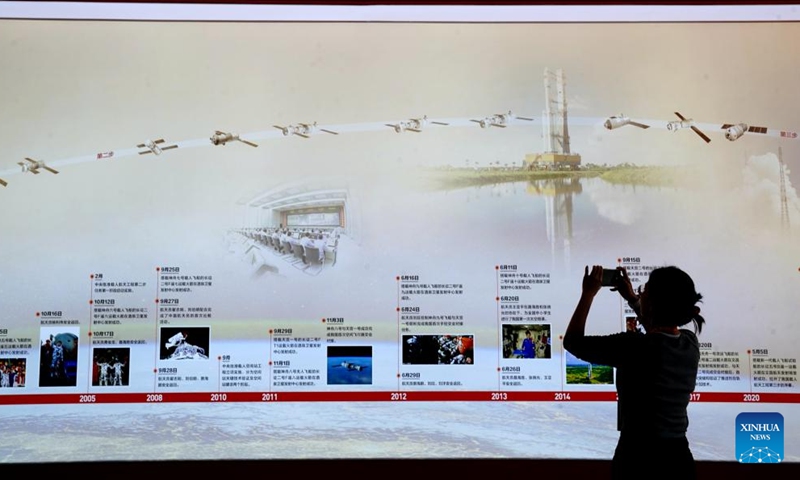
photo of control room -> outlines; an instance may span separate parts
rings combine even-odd
[[[237,203],[243,208],[245,226],[228,231],[227,239],[230,252],[239,256],[255,278],[267,274],[287,276],[300,272],[313,277],[338,265],[341,251],[350,252],[359,244],[359,223],[356,213],[357,209],[352,195],[346,186],[316,185],[307,182],[278,187],[246,197]]]

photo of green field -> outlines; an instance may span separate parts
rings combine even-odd
[[[586,362],[575,357],[571,353],[566,352],[566,367],[565,376],[567,384],[601,384],[605,385],[614,384],[614,374],[613,367]]]

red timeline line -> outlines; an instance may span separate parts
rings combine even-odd
[[[93,348],[91,346],[92,342],[93,306],[93,294],[94,274],[90,274],[90,288],[89,311],[89,329],[88,327],[89,355],[88,363],[89,369],[88,376],[87,389],[87,393],[88,393],[92,383],[93,379],[93,372],[94,362],[92,352]]]
[[[397,340],[398,350],[397,373],[397,390],[400,391],[401,375],[400,371],[402,362],[402,349],[403,345],[402,340],[400,329],[401,329],[400,320],[400,303],[401,287],[400,276],[396,276],[396,282],[397,302],[396,307],[397,329]]]
[[[155,403],[175,403],[198,402],[214,403],[231,402],[261,402],[270,401],[293,402],[378,402],[439,401],[443,402],[458,401],[495,402],[511,401],[520,402],[616,402],[616,392],[610,391],[599,392],[593,391],[513,391],[503,392],[481,391],[415,391],[403,392],[375,391],[369,392],[230,392],[223,394],[216,392],[200,392],[148,393],[48,394],[0,395],[0,405],[68,404]],[[694,392],[692,402],[719,403],[759,403],[792,404],[800,403],[800,393]]]
[[[624,332],[627,330],[627,325],[624,308],[623,297],[619,296],[620,309],[620,313],[621,331]],[[618,257],[617,260],[617,267],[622,266],[622,259]]]
[[[159,354],[160,348],[158,331],[160,310],[159,309],[160,274],[160,267],[156,267],[156,293],[155,302],[156,306],[155,313],[155,330],[154,334],[155,342],[154,375],[153,384],[153,392],[157,392],[158,364]]]
[[[273,329],[269,329],[268,334],[269,334],[268,347],[268,367],[267,365],[268,373],[268,389],[271,393],[273,384],[272,383],[272,373],[273,363],[272,359],[273,347]],[[324,318],[322,321],[325,322]]]
[[[92,330],[92,326],[93,306],[93,290],[94,278],[94,274],[90,274],[90,296],[89,303],[90,307],[89,308],[89,331],[91,334]]]
[[[561,379],[561,383],[562,391],[564,390],[564,383],[566,375],[566,361],[565,350],[563,346],[563,335],[559,336],[561,351],[561,355],[562,363],[561,368],[563,373],[564,374],[560,375]]]
[[[503,345],[501,339],[501,333],[502,327],[501,323],[500,310],[499,283],[499,265],[495,265],[496,289],[496,296],[495,300],[496,304],[497,330],[498,359],[497,362],[498,390],[500,390],[502,383],[501,362],[501,358],[503,350]]]

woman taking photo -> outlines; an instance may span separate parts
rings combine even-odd
[[[702,297],[695,289],[694,282],[688,274],[673,266],[657,268],[652,271],[646,284],[636,294],[624,268],[620,267],[612,290],[618,291],[636,313],[646,333],[632,331],[602,336],[585,336],[585,323],[594,298],[602,287],[603,267],[594,265],[590,272],[587,265],[582,282],[582,293],[564,337],[564,348],[583,361],[611,366],[617,368],[618,424],[620,436],[612,462],[612,478],[648,478],[652,474],[681,480],[695,478],[694,460],[686,437],[688,422],[687,407],[695,385],[700,355],[698,339],[694,331],[678,328],[692,322],[698,334],[704,322],[696,305]]]

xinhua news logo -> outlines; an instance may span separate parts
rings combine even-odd
[[[736,452],[738,463],[781,463],[784,457],[784,418],[780,413],[770,412],[747,412],[739,414],[736,418]]]

